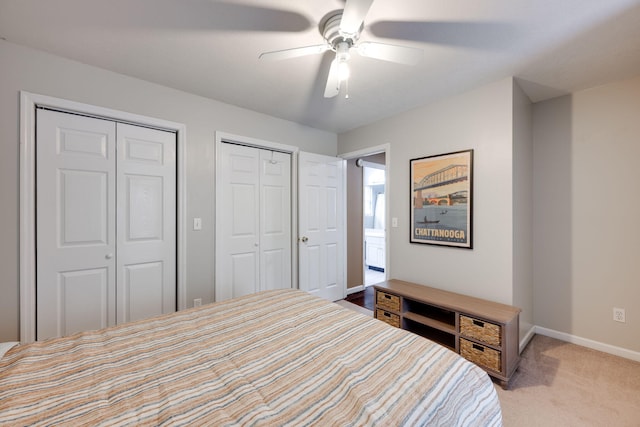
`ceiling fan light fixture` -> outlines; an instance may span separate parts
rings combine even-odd
[[[337,43],[336,48],[336,57],[338,61],[345,62],[350,58],[350,54],[349,50],[351,46],[348,42],[344,41]]]
[[[345,61],[340,61],[338,65],[338,77],[341,82],[346,81],[349,79],[350,75],[350,70],[347,62]]]
[[[350,70],[348,65],[348,61],[350,58],[350,54],[349,50],[351,46],[347,41],[343,41],[336,44],[336,58],[338,65],[338,77],[340,82],[348,80],[350,74]]]

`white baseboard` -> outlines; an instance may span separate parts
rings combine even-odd
[[[522,352],[534,336],[536,333],[536,326],[532,326],[522,339],[520,341],[519,348],[519,352],[522,353]]]
[[[564,341],[607,353],[640,362],[640,352],[635,351],[599,342],[589,339],[580,337],[563,332],[558,331],[538,326],[534,326],[535,333]]]
[[[357,292],[362,291],[365,289],[364,285],[359,285],[361,286],[357,286],[349,288],[346,289],[346,295],[349,295]]]

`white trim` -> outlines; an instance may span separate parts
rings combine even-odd
[[[348,295],[362,291],[366,290],[364,285],[361,285],[350,288],[346,288],[346,295]]]
[[[342,231],[342,253],[341,255],[343,260],[342,265],[342,276],[341,280],[342,290],[341,288],[342,294],[341,299],[346,298],[348,289],[347,286],[347,270],[348,266],[346,261],[347,259],[347,163],[345,159],[342,159],[340,163],[340,172],[342,176],[342,215],[340,219],[341,222],[337,228]],[[341,157],[336,156],[337,159],[341,159]]]
[[[20,91],[20,253],[20,341],[25,342],[33,342],[36,336],[35,323],[36,312],[35,275],[36,268],[35,249],[35,112],[36,106],[45,107],[63,111],[88,115],[177,132],[177,267],[177,310],[186,308],[187,259],[186,250],[187,225],[186,220],[186,128],[184,124],[81,103],[64,99]]]
[[[25,342],[31,342],[35,340],[35,303],[36,299],[35,288],[35,273],[36,269],[35,250],[35,194],[35,104],[28,93],[21,92],[20,97],[20,206],[20,273],[19,277],[20,287],[20,341]]]
[[[221,206],[221,193],[217,188],[222,179],[221,172],[221,160],[220,152],[222,143],[231,143],[269,150],[275,150],[291,154],[291,248],[292,266],[291,277],[292,288],[298,289],[298,269],[297,262],[298,258],[297,249],[297,237],[298,233],[297,226],[297,171],[299,147],[283,144],[255,138],[237,135],[219,131],[215,131],[215,147],[214,147],[216,167],[215,174],[215,181],[213,186],[215,203],[214,214],[215,231],[213,236],[214,258],[214,277],[212,293],[216,301],[216,290],[217,272],[220,271],[219,266],[220,261],[217,254],[221,252],[221,239],[217,239],[216,236],[221,235],[221,229],[222,225],[217,220],[218,216],[218,207]]]
[[[387,166],[376,163],[365,161],[362,162],[362,167],[366,167],[374,169],[385,170]]]
[[[589,348],[628,359],[640,362],[640,352],[635,351],[619,347],[604,343],[562,332],[538,326],[536,326],[535,331],[536,333],[563,341]]]
[[[390,171],[391,161],[391,145],[387,143],[380,145],[371,147],[346,153],[339,154],[340,157],[346,160],[367,156],[385,152],[385,195],[391,187],[391,175]],[[390,244],[389,233],[391,222],[389,197],[387,196],[387,201],[385,204],[385,281],[392,277],[391,272]],[[345,278],[346,276],[346,271],[349,266],[345,266]],[[345,239],[347,234],[345,229]],[[345,183],[346,181],[346,172],[345,174]],[[345,210],[345,219],[346,217],[346,208]],[[346,242],[345,244],[345,251],[346,249]],[[364,258],[363,260],[363,267],[364,265]]]
[[[525,348],[531,340],[535,335],[536,331],[536,327],[532,326],[527,332],[524,337],[520,340],[519,349],[519,353],[521,354],[524,350]]]

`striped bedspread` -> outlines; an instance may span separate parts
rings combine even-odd
[[[501,425],[501,411],[495,390],[486,373],[452,352],[425,339],[296,290],[280,290],[261,293],[106,329],[14,347],[0,360],[0,425],[172,425],[365,426],[369,425],[492,426]]]

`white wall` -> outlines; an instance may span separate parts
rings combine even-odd
[[[537,325],[557,331],[634,351],[640,351],[640,232],[639,220],[640,204],[638,181],[640,149],[640,77],[625,81],[617,82],[537,104],[534,108],[534,318]],[[617,323],[612,320],[613,306],[626,308],[627,323]]]
[[[19,225],[19,91],[23,90],[117,110],[183,123],[187,129],[187,218],[203,217],[203,230],[199,232],[190,231],[187,237],[187,302],[200,297],[206,303],[213,299],[213,229],[214,197],[213,193],[214,167],[214,140],[216,130],[300,147],[302,150],[322,154],[335,155],[337,150],[337,135],[314,129],[233,106],[93,67],[6,42],[0,42],[0,173],[0,187],[3,202],[0,206],[0,272],[0,341],[17,340],[19,335],[18,233]]]
[[[340,154],[389,143],[391,164],[388,172],[389,180],[388,193],[391,217],[398,217],[399,227],[390,229],[388,234],[391,254],[390,277],[415,282],[513,305],[513,189],[512,185],[513,161],[512,99],[513,85],[509,78],[454,97],[449,98],[337,136]],[[410,186],[409,177],[409,159],[457,151],[474,148],[474,205],[473,210],[474,250],[409,243]]]

